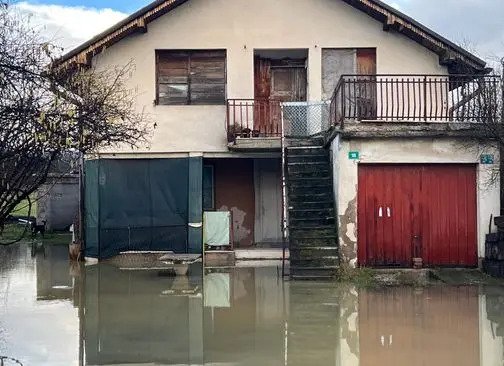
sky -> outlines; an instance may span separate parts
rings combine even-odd
[[[384,0],[384,1],[444,36],[455,43],[460,44],[484,59],[493,62],[500,57],[504,57],[504,22],[502,18],[504,14],[504,0]],[[27,0],[15,2],[22,10],[33,14],[33,21],[43,26],[44,31],[50,39],[68,50],[73,48],[109,27],[135,11],[148,4],[150,0]]]

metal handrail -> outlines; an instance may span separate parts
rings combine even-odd
[[[233,140],[240,137],[246,138],[267,137],[281,137],[280,116],[280,100],[265,98],[233,98],[226,101],[226,130],[228,134],[228,140]]]
[[[281,104],[281,161],[282,167],[281,171],[282,175],[282,215],[281,220],[282,242],[282,278],[285,277],[285,270],[286,252],[288,239],[288,226],[287,217],[288,213],[287,192],[287,176],[286,171],[287,167],[286,150],[286,138],[285,133],[284,112],[284,108]]]
[[[350,74],[342,75],[334,91],[331,101],[331,116],[332,124],[343,128],[344,120],[367,121],[412,121],[435,122],[484,122],[490,119],[497,119],[502,101],[500,97],[501,83],[500,76],[462,74],[450,75],[416,74]]]

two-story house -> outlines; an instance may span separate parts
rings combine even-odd
[[[485,184],[499,159],[498,151],[471,138],[472,127],[484,119],[481,88],[498,82],[487,75],[485,62],[407,16],[377,0],[165,0],[152,3],[64,56],[61,61],[99,68],[134,62],[136,70],[128,82],[137,93],[137,102],[158,124],[148,147],[104,152],[86,162],[86,256],[105,258],[124,250],[144,249],[199,253],[203,250],[202,223],[203,211],[230,210],[235,248],[282,243],[284,233],[289,244],[292,274],[332,275],[340,260],[354,265],[411,267],[415,257],[425,266],[476,266],[484,253],[484,237],[491,215],[499,214],[499,181]]]

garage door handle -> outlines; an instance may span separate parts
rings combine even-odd
[[[378,212],[378,217],[383,217],[383,210],[381,206],[380,205]]]
[[[389,207],[387,207],[387,217],[391,218],[389,217],[391,217],[391,208]]]

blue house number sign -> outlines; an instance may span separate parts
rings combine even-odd
[[[359,160],[360,156],[359,152],[357,151],[350,151],[348,155],[348,158],[351,160]]]
[[[480,157],[480,163],[483,164],[494,164],[494,155],[490,154],[482,154]]]

